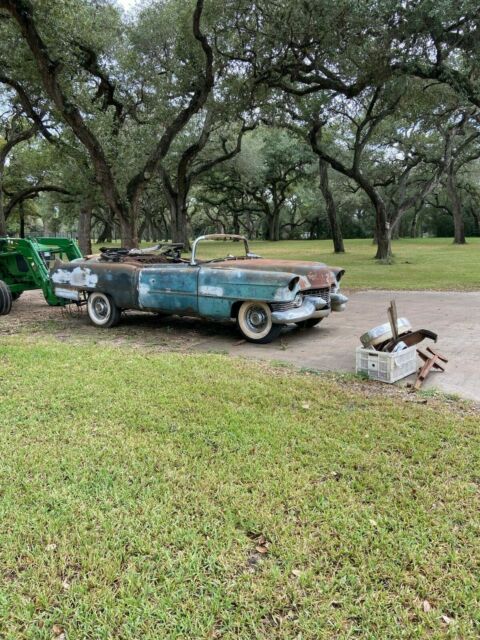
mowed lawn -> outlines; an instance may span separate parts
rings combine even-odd
[[[337,266],[345,267],[347,273],[343,282],[343,287],[360,288],[422,290],[469,290],[480,289],[480,238],[470,238],[467,245],[453,245],[451,238],[433,238],[429,239],[401,239],[393,242],[394,259],[392,264],[383,264],[373,259],[376,249],[370,240],[345,240],[346,254],[333,254],[331,241],[304,241],[258,242],[252,243],[252,249],[265,257],[312,260],[318,260]]]
[[[365,288],[407,290],[480,290],[480,238],[469,238],[467,245],[459,246],[453,244],[451,238],[428,238],[426,239],[401,239],[393,242],[394,257],[392,264],[383,264],[374,259],[376,249],[370,240],[345,240],[346,253],[334,255],[331,240],[306,240],[271,242],[254,241],[250,243],[252,251],[266,257],[305,260],[322,261],[334,266],[343,266],[347,271],[343,284],[345,288]],[[215,251],[210,251],[212,257],[218,257],[219,248],[215,246]],[[209,247],[201,249],[205,257],[209,257]],[[231,252],[233,246],[229,243],[226,252]],[[95,245],[95,250],[99,250],[99,245]],[[142,243],[146,246],[152,243]]]
[[[5,338],[0,345],[0,638],[46,640],[65,633],[67,639],[211,639],[476,638],[480,636],[479,539],[480,529],[480,438],[477,415],[465,415],[445,405],[437,408],[368,394],[327,378],[214,355],[149,354],[132,349]]]

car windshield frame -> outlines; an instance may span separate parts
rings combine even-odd
[[[197,237],[194,241],[192,245],[190,264],[193,266],[199,264],[196,259],[197,245],[201,242],[207,240],[207,241],[234,240],[243,241],[245,250],[245,256],[241,257],[235,256],[235,259],[241,259],[248,258],[250,255],[248,240],[245,236],[234,234],[210,234]],[[223,258],[214,258],[210,260],[200,261],[203,263],[217,262],[229,259],[227,255]]]

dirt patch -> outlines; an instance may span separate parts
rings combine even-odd
[[[72,305],[65,307],[52,307],[47,305],[41,293],[37,291],[30,291],[24,293],[13,305],[11,314],[0,317],[0,336],[22,334],[31,336],[44,334],[62,341],[83,341],[87,339],[106,344],[127,344],[134,347],[146,347],[157,350],[187,350],[194,349],[196,345],[219,335],[232,345],[239,340],[239,335],[234,324],[213,323],[193,318],[183,318],[131,311],[124,312],[121,323],[118,327],[105,330],[93,326],[90,322],[85,308]]]

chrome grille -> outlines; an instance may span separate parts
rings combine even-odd
[[[290,301],[288,302],[274,302],[270,305],[273,311],[286,311],[294,308],[298,306],[295,302],[296,301]]]
[[[324,288],[310,289],[306,290],[302,290],[302,295],[313,296],[318,296],[324,299],[327,303],[328,304],[330,304],[330,294],[331,290],[329,286]]]

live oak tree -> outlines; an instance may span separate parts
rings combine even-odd
[[[0,103],[16,104],[15,123],[8,136],[34,129],[32,139],[19,142],[17,148],[35,150],[36,140],[48,141],[64,161],[51,184],[69,191],[60,212],[64,218],[77,217],[80,240],[87,251],[92,228],[107,239],[118,226],[125,246],[135,245],[140,236],[166,235],[188,244],[189,226],[199,229],[206,225],[263,232],[272,239],[307,232],[321,234],[327,212],[335,250],[343,249],[340,216],[344,231],[368,235],[375,228],[378,258],[389,259],[392,236],[404,230],[405,219],[414,229],[426,206],[431,214],[435,197],[452,211],[457,242],[463,242],[465,214],[472,209],[465,187],[478,149],[476,113],[480,100],[479,8],[473,0],[422,2],[373,2],[314,0],[258,0],[253,5],[245,0],[154,0],[142,3],[133,17],[125,18],[113,0],[0,0]],[[259,120],[269,124],[274,142],[277,128],[292,124],[301,129],[280,157],[264,149],[262,167],[248,183],[237,159],[248,132]],[[280,170],[294,153],[314,157],[283,177]],[[403,81],[408,84],[398,103],[387,92]],[[317,205],[310,198],[313,186],[324,195]],[[282,194],[278,181],[291,180]],[[11,196],[4,192],[3,212]]]
[[[167,38],[156,43],[163,52],[156,65],[143,68],[141,47],[136,47],[135,35],[128,28],[121,34],[120,13],[107,3],[90,4],[76,0],[32,3],[28,0],[0,0],[2,34],[11,42],[22,35],[22,62],[17,64],[16,73],[34,76],[50,101],[50,108],[86,149],[93,172],[106,204],[120,224],[122,241],[125,246],[134,246],[138,243],[137,228],[142,196],[149,181],[160,171],[173,142],[193,118],[205,105],[215,83],[213,50],[201,26],[204,1],[197,0],[193,7],[189,5],[172,14],[172,2],[161,8],[160,15],[170,27],[177,25],[173,50]],[[177,63],[175,73],[168,66],[173,51]],[[27,51],[31,64],[24,68]]]
[[[39,105],[32,103],[19,83],[4,72],[0,72],[0,103],[2,110],[0,117],[0,236],[7,234],[7,220],[17,206],[21,205],[26,200],[36,197],[43,191],[63,191],[62,187],[46,182],[34,170],[30,180],[21,179],[16,181],[12,179],[12,157],[19,147],[42,137],[48,141],[51,137],[44,119],[44,113],[39,109]],[[37,145],[35,153],[40,149],[42,145]],[[24,167],[24,173],[29,174],[27,167]]]
[[[43,193],[68,194],[68,190],[64,187],[55,170],[58,168],[52,160],[49,145],[39,137],[39,126],[27,119],[21,107],[14,99],[10,106],[5,105],[6,109],[0,118],[0,236],[6,236],[8,229],[8,223],[13,213],[18,212],[20,216],[20,236],[24,236],[24,202],[37,198]]]

